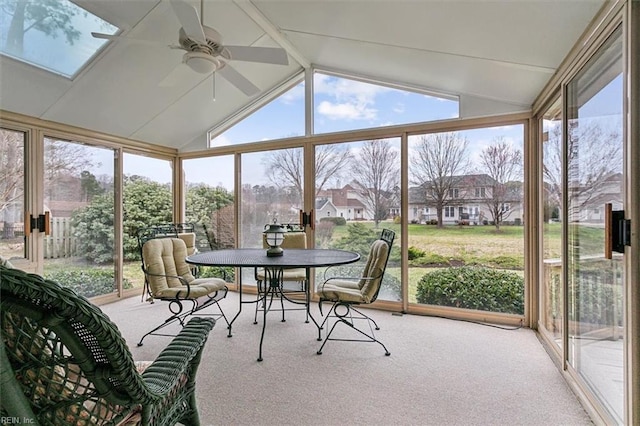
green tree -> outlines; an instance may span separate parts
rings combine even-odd
[[[145,177],[135,175],[133,176],[124,176],[123,203],[124,215],[123,219],[124,237],[123,245],[124,257],[127,260],[139,259],[137,236],[137,230],[154,224],[169,223],[173,221],[172,195],[170,185],[152,181]]]
[[[68,44],[73,45],[79,38],[81,34],[72,24],[72,18],[81,13],[86,16],[86,12],[71,2],[62,2],[58,0],[3,0],[0,5],[2,11],[10,20],[6,41],[5,49],[13,54],[22,55],[24,48],[24,35],[31,30],[37,30],[52,38],[57,38],[60,34],[64,35]]]
[[[371,228],[362,223],[353,223],[348,226],[346,235],[333,243],[331,248],[349,250],[358,252],[364,260],[368,255],[371,244],[380,236]]]
[[[81,172],[81,179],[82,201],[91,201],[94,196],[104,193],[104,189],[97,180],[94,174],[86,170]]]
[[[114,257],[114,192],[110,192],[94,197],[90,205],[75,211],[72,216],[72,223],[73,235],[76,239],[77,254],[78,252],[87,260],[96,264],[102,264],[112,262]]]
[[[209,225],[214,212],[219,210],[228,205],[234,204],[234,195],[222,187],[213,187],[203,184],[198,184],[188,188],[186,195],[186,218],[187,222]]]

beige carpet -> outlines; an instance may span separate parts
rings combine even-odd
[[[224,322],[220,320],[210,335],[198,375],[197,390],[202,425],[587,425],[591,422],[533,332],[527,329],[509,330],[438,318],[407,315],[399,316],[386,312],[368,310],[382,328],[376,334],[392,353],[388,358],[379,345],[371,343],[329,342],[320,356],[316,354],[319,344],[313,323],[305,324],[303,311],[287,311],[287,322],[280,322],[280,312],[269,312],[263,350],[264,361],[257,362],[261,325],[253,325],[253,305],[246,305],[234,325],[234,336],[227,339]],[[143,347],[135,346],[142,334],[167,315],[167,305],[142,303],[139,298],[132,298],[102,307],[122,331],[136,360],[153,359],[170,338],[153,336],[147,337]],[[231,293],[222,303],[225,311],[233,315],[238,309],[238,294]],[[319,317],[315,304],[312,311]]]

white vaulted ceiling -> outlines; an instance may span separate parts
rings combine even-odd
[[[124,36],[153,41],[158,44],[126,41],[111,42],[73,81],[0,55],[0,109],[174,148],[205,148],[207,131],[310,66],[461,96],[461,116],[528,110],[537,95],[605,2],[601,0],[453,0],[406,0],[205,0],[203,22],[222,34],[225,44],[286,48],[289,54],[289,66],[233,62],[234,67],[257,86],[262,93],[249,98],[221,77],[215,79],[215,102],[212,78],[194,72],[174,73],[184,52],[166,47],[177,43],[180,24],[168,0],[76,0],[77,4],[124,30]],[[189,1],[200,11],[199,1]],[[164,84],[171,74],[172,84]]]

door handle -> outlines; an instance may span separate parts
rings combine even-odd
[[[30,212],[26,211],[25,214],[25,226],[24,228],[25,236],[29,236],[34,230],[38,230],[40,232],[44,232],[46,236],[51,234],[50,225],[50,212],[46,210],[44,214],[37,215],[37,217],[33,217]]]
[[[630,245],[630,220],[624,218],[624,210],[613,210],[612,203],[605,203],[605,246],[604,255],[605,259],[612,259],[612,252],[624,253],[624,249],[625,245]]]

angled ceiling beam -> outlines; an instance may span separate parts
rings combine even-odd
[[[236,5],[240,8],[279,45],[293,58],[303,67],[307,69],[311,67],[309,60],[296,49],[291,43],[267,17],[249,0],[233,0]]]

